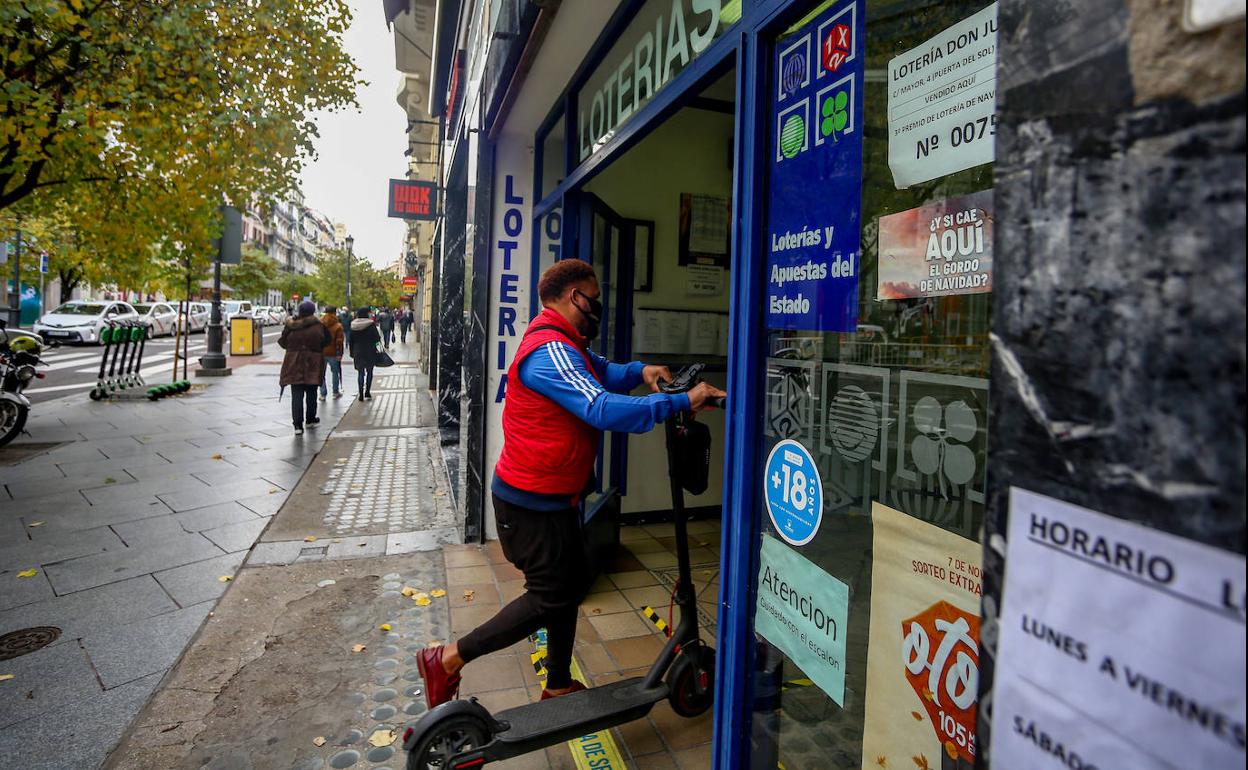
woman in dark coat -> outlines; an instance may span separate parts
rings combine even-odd
[[[356,312],[356,318],[352,320],[350,327],[349,343],[354,365],[357,371],[358,396],[359,400],[371,400],[371,386],[374,368],[378,357],[377,352],[381,342],[381,336],[374,321],[369,318],[369,308],[361,307]]]
[[[286,351],[283,359],[279,381],[281,387],[291,386],[292,395],[292,420],[296,434],[302,434],[304,425],[313,426],[318,425],[316,393],[323,379],[324,358],[322,350],[332,339],[328,331],[315,314],[315,306],[310,300],[299,304],[297,316],[287,320],[277,343]]]

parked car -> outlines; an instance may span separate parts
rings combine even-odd
[[[107,322],[137,320],[141,317],[130,304],[120,301],[102,301],[72,300],[61,305],[43,316],[33,326],[32,330],[45,340],[98,344],[101,332]]]
[[[267,308],[271,324],[280,325],[284,323],[288,316],[286,309],[280,306],[271,306]]]
[[[149,338],[173,334],[175,326],[177,314],[169,304],[161,302],[155,303],[137,303],[133,305],[136,311],[149,325]]]
[[[189,305],[189,312],[182,312],[180,325],[184,333],[192,333],[204,331],[209,321],[211,309],[209,304],[200,302],[191,302]]]
[[[252,303],[248,301],[230,300],[225,300],[221,302],[223,320],[228,324],[228,320],[236,316],[249,316],[253,317],[253,307]]]
[[[268,307],[264,306],[254,306],[252,312],[252,317],[257,323],[263,327],[271,324],[272,322]]]

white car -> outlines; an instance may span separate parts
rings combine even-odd
[[[228,300],[223,300],[221,303],[222,321],[228,325],[229,319],[238,316],[254,317],[252,303],[248,301]]]
[[[189,307],[189,312],[181,312],[180,326],[184,333],[190,333],[201,332],[205,330],[210,318],[210,304],[199,302],[190,302]]]
[[[287,320],[287,313],[284,307],[277,306],[270,306],[266,308],[271,323],[275,325],[281,325]]]
[[[173,307],[166,303],[160,302],[153,303],[137,303],[133,306],[142,319],[148,323],[150,329],[149,338],[159,336],[172,335],[174,332],[177,315]]]
[[[104,301],[72,300],[56,308],[39,319],[33,326],[33,332],[46,340],[98,344],[101,333],[107,323],[118,321],[137,321],[141,317],[130,304],[120,301]]]

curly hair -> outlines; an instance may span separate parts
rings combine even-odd
[[[596,275],[592,266],[588,263],[579,259],[571,258],[558,261],[544,271],[538,283],[538,292],[540,300],[544,303],[558,299],[569,285],[592,279],[596,281]]]

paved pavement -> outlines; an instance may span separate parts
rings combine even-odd
[[[71,394],[85,394],[96,384],[103,348],[95,345],[65,345],[45,351],[43,358],[50,365],[38,368],[45,376],[32,384],[25,394],[35,403],[47,402]],[[151,385],[171,381],[176,341],[171,337],[160,337],[147,342],[140,372]],[[187,344],[192,372],[206,349],[206,339],[203,333],[192,334]],[[266,329],[263,336],[266,352],[281,351],[275,346],[281,327],[275,326]]]
[[[0,765],[28,768],[90,768],[99,764],[194,636],[265,527],[290,494],[352,402],[351,397],[324,403],[321,427],[296,437],[289,422],[288,399],[278,403],[277,375],[281,352],[275,345],[267,355],[226,378],[198,383],[193,393],[156,402],[91,402],[79,393],[43,403],[32,412],[27,435],[0,452],[0,678]],[[25,643],[47,642],[52,643],[22,655]]]

